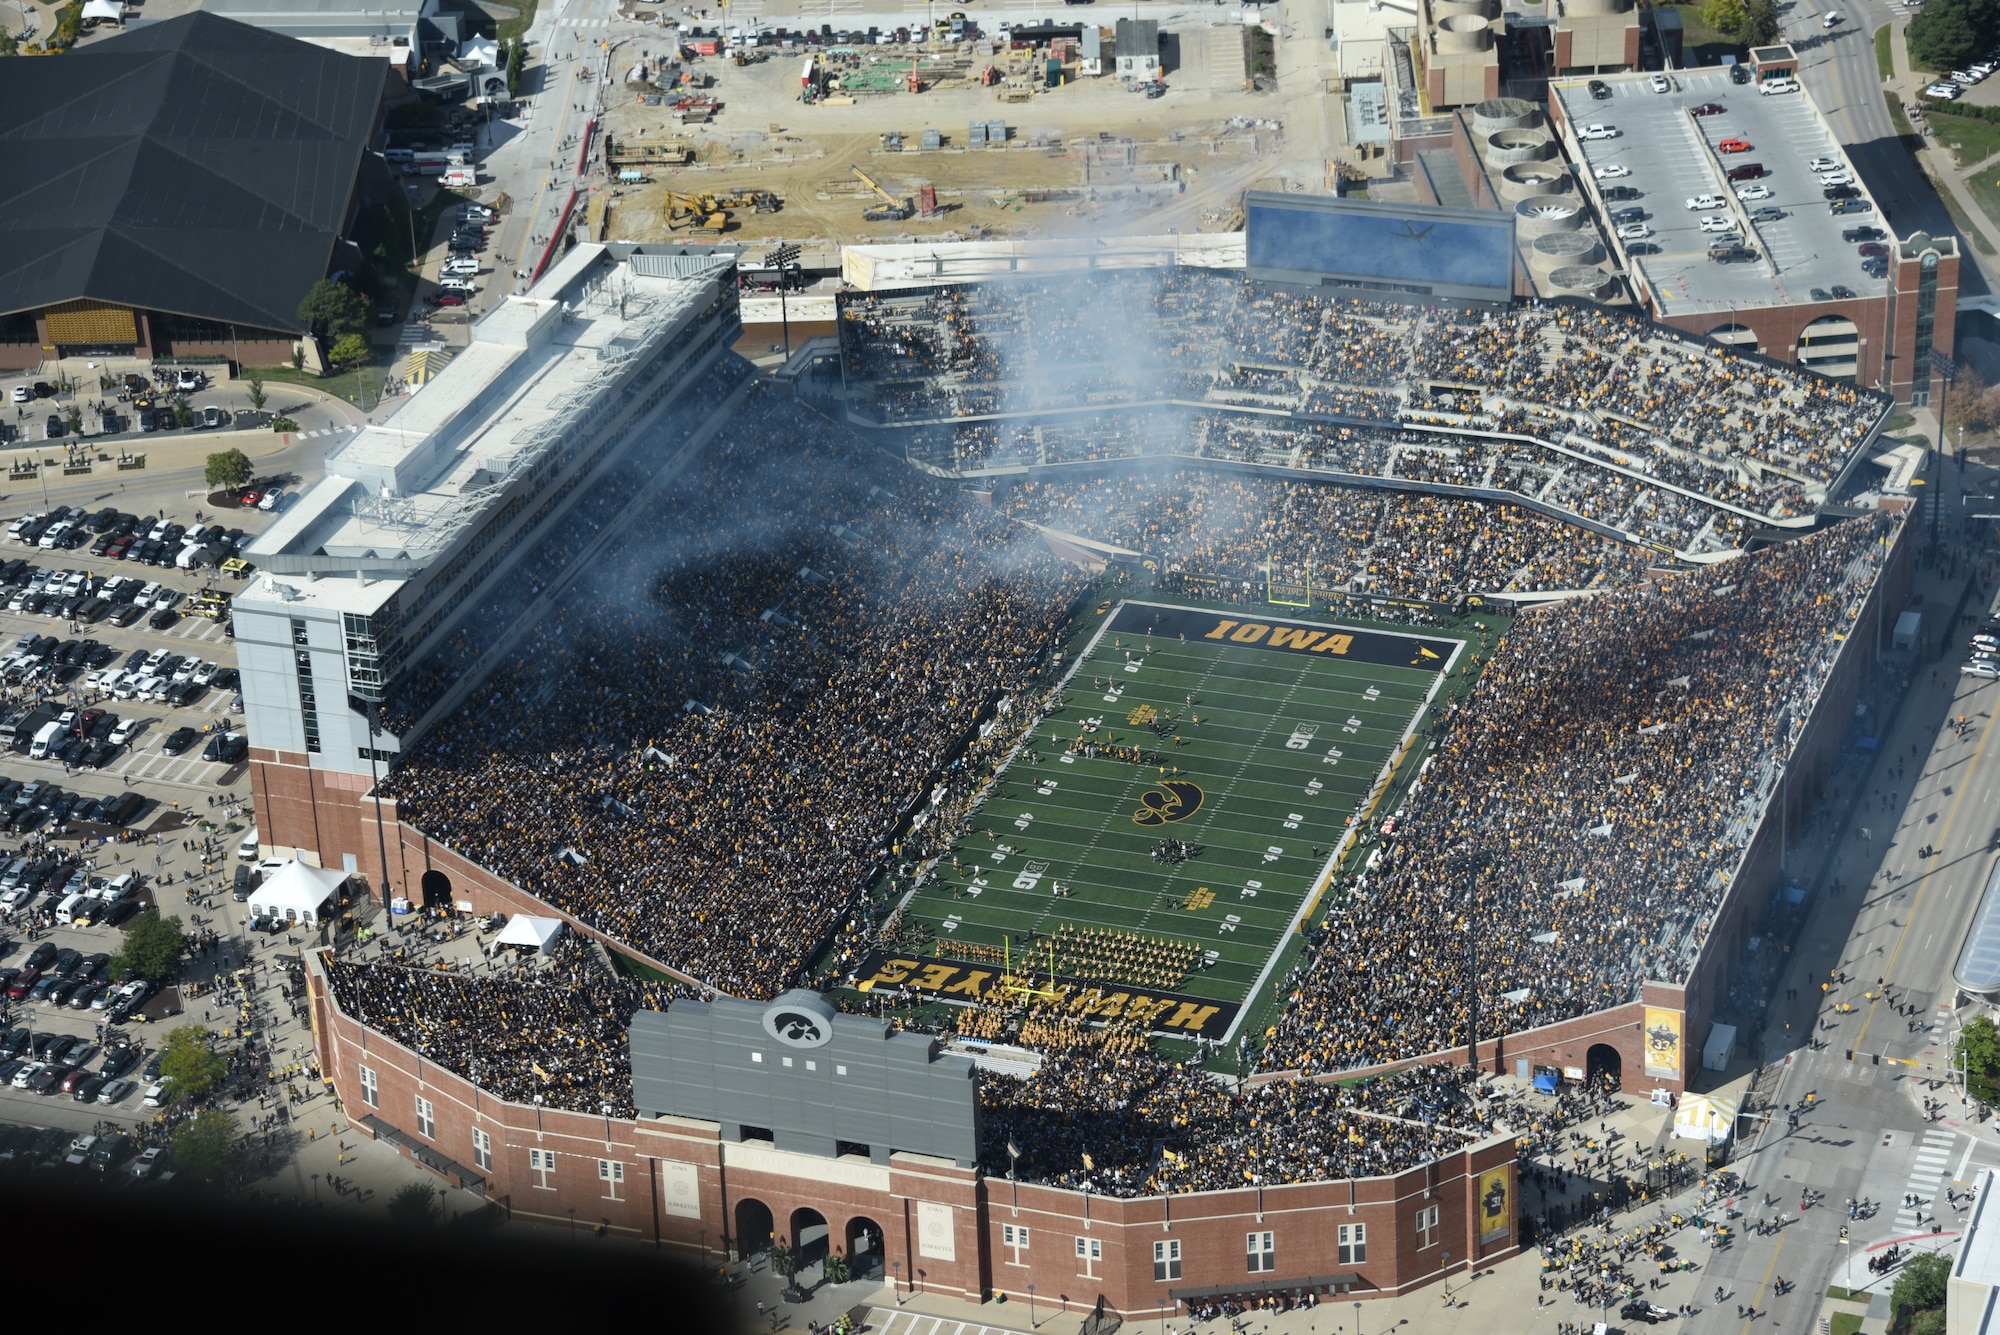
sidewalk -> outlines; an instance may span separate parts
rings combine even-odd
[[[1964,186],[1963,175],[1953,162],[1949,151],[1935,145],[1935,141],[1927,136],[1918,156],[1930,177],[1948,191],[1978,234],[2000,252],[2000,228]],[[1892,29],[1890,45],[1894,76],[1885,87],[1885,91],[1893,93],[1899,103],[1913,101],[1930,79],[1911,68],[1904,39],[1907,20],[1899,20],[1889,25]],[[1992,258],[1975,246],[1969,247],[1970,257],[1991,282],[1994,276]]]

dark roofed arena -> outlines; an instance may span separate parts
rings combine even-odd
[[[0,229],[11,241],[0,267],[0,367],[33,366],[50,346],[62,352],[112,350],[155,356],[212,354],[259,342],[283,345],[274,361],[288,360],[299,300],[326,273],[358,204],[357,180],[384,89],[383,67],[196,11],[83,47],[61,60],[12,61],[0,86],[0,169],[15,186],[0,204]]]

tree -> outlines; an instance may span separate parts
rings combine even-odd
[[[517,36],[511,39],[506,52],[506,81],[509,98],[517,96],[526,61],[526,48],[522,38]]]
[[[250,402],[253,410],[262,410],[266,402],[266,393],[262,376],[252,371],[246,378]]]
[[[272,430],[279,433],[288,432],[294,432],[298,430],[297,423],[292,419],[283,415],[278,415],[273,418],[270,424]]]
[[[1952,1267],[1952,1256],[1935,1253],[1926,1253],[1910,1258],[1892,1289],[1892,1307],[1914,1313],[1943,1308],[1945,1301],[1947,1281]]]
[[[19,55],[19,42],[11,33],[0,31],[0,57]]]
[[[436,1193],[426,1182],[410,1182],[397,1189],[386,1204],[391,1221],[404,1227],[427,1227],[436,1222],[441,1209]]]
[[[316,337],[324,340],[352,333],[358,334],[366,328],[368,317],[368,300],[363,294],[343,284],[323,279],[313,285],[298,307],[298,317]]]
[[[253,464],[241,449],[232,448],[221,452],[211,454],[207,457],[205,477],[207,485],[212,489],[240,490],[249,483],[253,475]]]
[[[184,401],[178,400],[173,404],[173,409],[176,426],[183,429],[190,427],[194,420],[193,409]]]
[[[73,434],[80,434],[82,426],[82,413],[79,406],[72,404],[64,409],[64,419],[69,430]]]
[[[1746,20],[1746,9],[1744,0],[1704,0],[1700,10],[1700,17],[1702,24],[1726,36],[1734,38]]]
[[[1990,1104],[2000,1101],[2000,1060],[2000,1030],[1989,1016],[1979,1016],[1963,1027],[1953,1055],[1955,1064],[1961,1064],[1966,1073],[1969,1092],[1981,1102]]]
[[[122,947],[111,962],[112,976],[120,981],[135,978],[158,980],[172,976],[178,971],[187,942],[179,917],[162,918],[157,908],[148,908],[130,920]]]
[[[230,1181],[239,1126],[234,1114],[224,1109],[210,1109],[200,1113],[176,1130],[173,1142],[174,1158],[177,1172],[180,1176],[204,1183],[220,1185]]]
[[[1760,46],[1774,43],[1780,38],[1782,29],[1774,0],[1746,0],[1744,23],[1738,31],[1739,40],[1750,46]]]
[[[1913,65],[1934,71],[1946,71],[1971,63],[1983,48],[1981,32],[1990,32],[1994,17],[1992,0],[1936,0],[1911,17],[1906,30],[1906,46]]]
[[[346,333],[337,338],[329,353],[329,358],[335,365],[348,365],[365,361],[369,355],[369,347],[364,337],[358,333]]]
[[[208,1031],[198,1026],[184,1025],[170,1033],[161,1053],[160,1073],[163,1080],[171,1082],[171,1096],[177,1100],[197,1101],[222,1081],[227,1072],[227,1063],[213,1049]]]

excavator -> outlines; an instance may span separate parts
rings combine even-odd
[[[914,201],[907,197],[899,200],[887,192],[857,165],[850,168],[854,176],[880,199],[883,203],[864,209],[863,219],[868,222],[901,221],[908,219],[915,213]]]
[[[670,227],[720,234],[727,229],[731,218],[725,203],[708,194],[685,194],[668,191],[665,198]]]

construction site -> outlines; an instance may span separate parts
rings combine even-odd
[[[1241,224],[1236,205],[1245,188],[1329,189],[1317,126],[1288,147],[1284,102],[1246,72],[1244,27],[1218,20],[1177,32],[1161,46],[1172,54],[1149,79],[1117,78],[1062,46],[1017,50],[984,41],[922,53],[905,46],[696,54],[626,69],[603,117],[609,185],[588,205],[587,234],[591,239],[839,243],[904,239],[1014,238],[1087,232],[1228,230]]]

